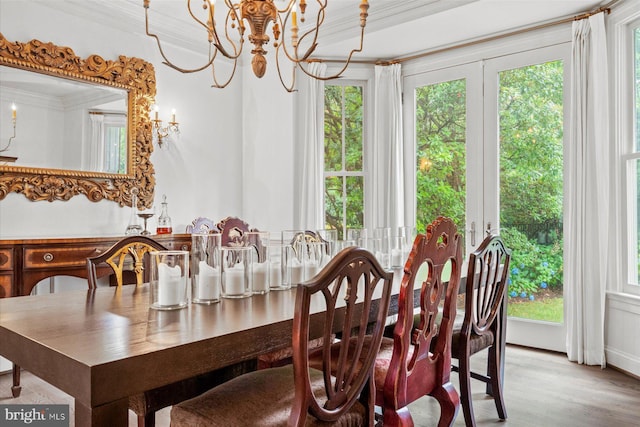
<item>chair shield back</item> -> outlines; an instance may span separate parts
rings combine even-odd
[[[131,271],[135,273],[137,286],[142,285],[144,281],[144,257],[148,252],[160,250],[166,250],[166,247],[152,239],[144,236],[129,236],[117,242],[104,253],[96,257],[91,258],[87,258],[87,264],[89,287],[92,288],[96,287],[97,275],[96,266],[104,262],[111,267],[116,278],[117,286],[123,286],[123,272],[126,271],[126,261],[128,257],[131,257],[133,264]]]
[[[486,238],[478,248],[470,255],[468,268],[465,303],[465,318],[462,331],[463,335],[475,334],[482,335],[491,328],[498,313],[506,291],[511,255],[511,251],[506,248],[500,236],[492,235]]]
[[[351,247],[341,251],[312,279],[300,284],[297,289],[293,331],[293,356],[296,397],[290,420],[290,425],[301,425],[308,411],[319,420],[334,421],[347,412],[357,401],[361,401],[369,411],[373,422],[374,387],[373,382],[373,368],[380,345],[385,321],[389,306],[393,273],[383,269],[371,253],[361,248]],[[324,393],[313,392],[309,363],[309,340],[323,337],[323,344],[320,350],[315,350],[314,354],[322,353],[322,367],[324,383]],[[332,351],[332,337],[336,335],[341,338],[337,353],[335,344]],[[333,376],[331,367],[332,357],[337,357],[337,368]],[[321,321],[313,321],[314,328],[310,328],[310,316],[321,317]]]
[[[452,220],[445,217],[439,217],[427,226],[426,234],[417,234],[410,254],[406,262],[398,300],[398,318],[393,333],[393,351],[384,385],[384,401],[391,402],[398,409],[434,391],[450,381],[451,363],[451,344],[453,325],[456,314],[456,299],[459,287],[462,257],[460,237]],[[418,328],[414,328],[414,288],[416,280],[420,285],[420,320]]]

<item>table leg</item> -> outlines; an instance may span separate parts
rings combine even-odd
[[[13,397],[15,398],[19,397],[21,393],[20,376],[20,366],[13,363],[12,372],[13,385],[12,385],[11,389]]]
[[[95,407],[88,407],[75,398],[75,427],[103,427],[124,426],[128,425],[128,398],[124,398],[110,403]]]

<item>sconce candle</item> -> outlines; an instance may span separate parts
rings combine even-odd
[[[162,120],[159,119],[159,106],[156,104],[154,108],[155,113],[152,122],[153,141],[158,144],[161,148],[166,139],[172,139],[180,134],[179,124],[176,120],[176,115],[175,117],[176,110],[172,108],[172,113],[171,120],[166,127],[162,127]]]

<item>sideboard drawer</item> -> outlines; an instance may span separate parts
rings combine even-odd
[[[86,265],[86,258],[96,256],[108,249],[112,245],[100,245],[84,246],[51,247],[47,248],[37,247],[30,248],[28,247],[24,248],[24,269],[42,269],[59,268],[82,267]]]
[[[13,262],[14,264],[13,255],[13,248],[0,248],[0,270],[4,271],[8,270],[9,271],[13,270]]]
[[[11,274],[5,274],[7,273],[0,275],[0,298],[6,298],[12,296],[11,288],[12,286],[12,281],[13,275]]]

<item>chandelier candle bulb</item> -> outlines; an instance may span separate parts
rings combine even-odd
[[[15,120],[17,116],[17,108],[14,102],[11,106],[12,112],[12,119]]]
[[[297,8],[295,4],[293,5],[292,14],[292,23],[293,27],[297,27]]]
[[[175,123],[176,121],[176,109],[172,109],[172,120],[171,118],[172,123]]]

